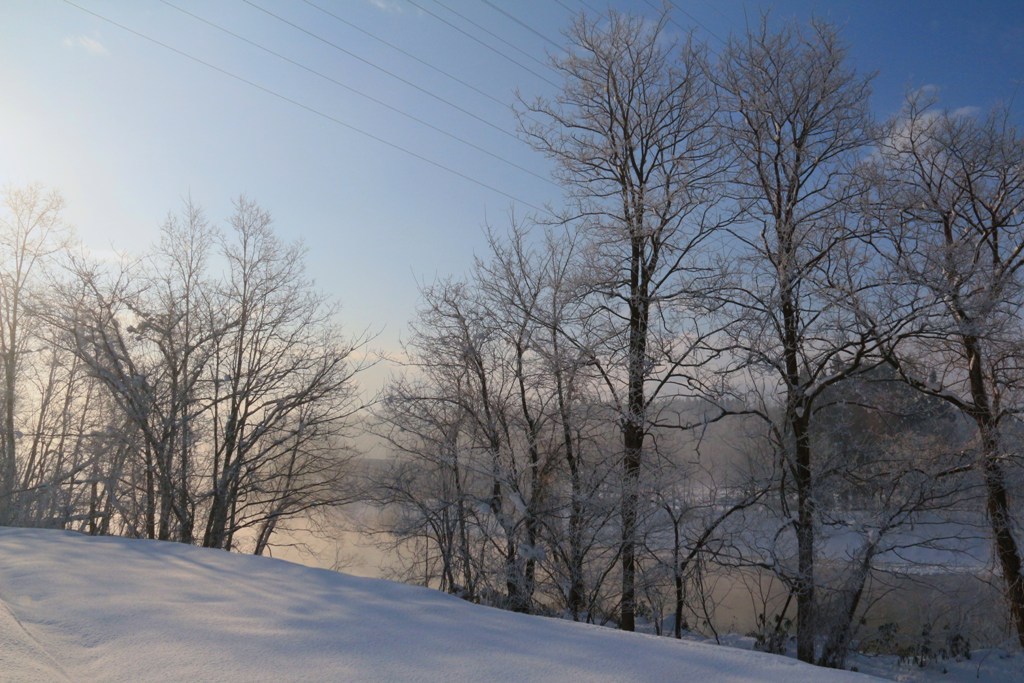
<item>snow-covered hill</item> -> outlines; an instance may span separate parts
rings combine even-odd
[[[681,642],[552,619],[519,615],[472,605],[431,590],[379,580],[358,578],[281,561],[158,542],[90,537],[57,531],[0,529],[0,681],[445,681],[757,681],[800,682],[873,680],[855,673],[821,670],[786,658],[699,643]]]

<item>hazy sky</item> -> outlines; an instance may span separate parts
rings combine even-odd
[[[94,248],[139,251],[156,241],[160,222],[189,192],[217,223],[229,216],[232,198],[244,193],[272,212],[280,236],[306,242],[309,270],[321,288],[340,300],[347,328],[386,328],[380,344],[391,347],[415,309],[417,282],[465,272],[482,247],[481,224],[505,225],[512,204],[520,215],[560,198],[546,161],[517,140],[511,108],[516,87],[527,97],[553,93],[557,76],[544,65],[549,53],[561,54],[562,32],[575,12],[607,9],[604,0],[72,0],[0,0],[0,185],[36,182],[61,190],[68,202],[67,216],[84,242]],[[1024,106],[1024,2],[866,0],[859,2],[674,0],[671,31],[692,30],[714,50],[771,6],[773,19],[821,17],[840,25],[858,70],[879,72],[872,104],[880,117],[894,114],[907,87],[936,86],[945,106],[989,108],[999,100],[1016,100],[1017,121]],[[610,2],[611,7],[654,17],[661,0]]]

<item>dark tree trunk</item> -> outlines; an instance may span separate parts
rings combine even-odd
[[[151,449],[147,443],[145,448],[146,466],[145,474],[146,486],[146,530],[147,538],[152,539],[156,539],[156,494],[155,487],[154,466]]]
[[[801,661],[815,662],[816,615],[814,536],[814,508],[813,483],[810,461],[811,452],[806,417],[793,421],[794,434],[796,441],[796,459],[794,477],[797,490],[798,514],[795,527],[798,547],[798,574],[793,588],[797,602],[797,656]]]
[[[650,303],[647,291],[651,264],[644,261],[644,243],[642,213],[633,214],[626,200],[626,212],[631,234],[631,257],[628,356],[628,391],[626,413],[622,418],[623,453],[623,482],[621,507],[622,529],[622,586],[620,630],[635,631],[636,593],[635,583],[636,567],[635,551],[639,506],[639,487],[646,427],[646,411],[645,388],[649,311]]]

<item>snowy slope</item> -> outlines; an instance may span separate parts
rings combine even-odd
[[[237,555],[174,544],[113,538],[93,538],[57,531],[0,529],[0,681],[443,681],[453,683],[464,681],[763,681],[785,683],[877,680],[858,674],[817,669],[786,658],[735,649],[618,632],[610,629],[511,613],[472,605],[431,590],[379,580],[358,578],[271,559]]]

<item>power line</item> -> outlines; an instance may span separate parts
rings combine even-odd
[[[304,3],[375,40],[400,53],[466,87],[500,105],[508,107],[508,103],[439,67],[424,60],[383,38],[320,6],[310,0],[303,0]]]
[[[346,90],[371,101],[396,113],[446,136],[545,182],[557,186],[552,180],[485,148],[379,99],[350,86],[330,76],[305,65],[202,17],[197,15],[166,0],[158,0],[162,3],[192,18],[308,72]]]
[[[459,17],[464,21],[523,55],[537,64],[542,67],[550,69],[550,65],[534,56],[514,43],[509,41],[466,16],[466,15],[452,8],[440,0],[433,0],[433,2],[451,13]]]
[[[727,44],[725,40],[712,31],[703,23],[690,13],[681,8],[670,0],[665,0],[669,7],[683,14],[703,29],[707,33],[721,43],[723,46]],[[679,28],[685,31],[690,30],[677,21],[670,15],[669,20]],[[645,0],[646,3],[655,10],[662,11],[652,0]]]
[[[711,30],[707,25],[700,21],[693,15],[673,2],[672,0],[666,0],[670,6],[681,12],[699,25],[712,36],[716,38],[723,46],[727,46],[727,41]],[[711,3],[712,9],[724,18],[725,16],[717,6],[717,3]]]
[[[482,0],[483,3],[500,13],[548,43],[560,50],[565,51],[564,46],[541,33],[500,7],[497,6],[489,0]]]
[[[447,105],[513,139],[519,140],[515,135],[486,119],[402,77],[397,74],[338,45],[256,4],[250,0],[241,0],[246,4],[341,52],[381,72],[434,99]]]
[[[489,93],[445,70],[417,56],[387,40],[320,6],[310,0],[301,0],[306,4],[324,13],[342,23],[387,46],[415,61],[443,75],[503,107],[510,107],[509,103]],[[528,113],[524,115],[531,119],[535,118]]]
[[[61,0],[66,4],[80,10],[116,27],[217,72],[300,108],[352,131],[424,162],[483,188],[541,212],[548,213],[552,212],[479,180],[434,160],[381,137],[345,122],[340,119],[220,67],[184,51],[77,4],[71,0]]]
[[[504,53],[456,25],[424,7],[414,0],[407,0],[410,4],[462,34],[466,36],[484,47],[523,69],[529,73],[555,87],[558,87],[558,84]]]
[[[723,13],[719,6],[719,3],[713,2],[708,4],[713,11],[728,22],[731,20],[725,13]]]
[[[554,0],[557,4],[567,11],[573,16],[574,16],[578,13],[568,6],[561,0]]]

